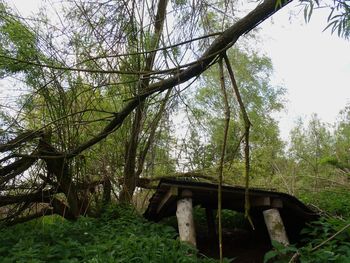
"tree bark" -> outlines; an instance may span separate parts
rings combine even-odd
[[[130,203],[132,199],[133,194],[136,187],[136,182],[139,176],[136,170],[136,165],[137,151],[139,143],[139,137],[142,130],[142,123],[147,110],[147,108],[144,101],[140,101],[139,105],[136,108],[136,112],[135,114],[128,144],[125,167],[124,168],[124,182],[123,187],[120,194],[120,202],[126,203]],[[155,20],[154,43],[152,48],[155,49],[159,46],[159,42],[163,27],[166,15],[166,9],[168,0],[159,0],[158,5],[157,12]],[[152,70],[154,63],[156,52],[151,52],[146,60],[146,64],[144,70],[146,72]],[[139,80],[137,91],[138,93],[142,93],[144,89],[148,89],[150,80],[148,77],[143,79]]]

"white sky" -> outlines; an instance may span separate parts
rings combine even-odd
[[[287,140],[290,129],[299,116],[306,120],[312,113],[316,113],[323,121],[331,123],[335,121],[338,113],[350,100],[349,84],[350,80],[350,42],[339,38],[337,35],[331,35],[329,30],[322,32],[326,25],[327,14],[321,10],[314,12],[310,23],[304,24],[302,11],[297,17],[292,17],[290,22],[290,11],[301,10],[296,6],[297,0],[275,14],[271,20],[261,24],[261,35],[263,39],[261,50],[271,58],[275,69],[274,82],[282,84],[287,90],[287,110],[278,116],[280,124],[282,138]],[[21,14],[27,15],[40,6],[41,0],[7,0],[8,4],[13,2]]]
[[[299,116],[304,119],[308,119],[312,113],[316,113],[323,121],[331,123],[335,121],[340,110],[344,108],[347,103],[350,103],[350,42],[340,38],[335,34],[331,35],[330,29],[322,33],[327,24],[327,20],[328,11],[324,10],[316,10],[311,18],[310,23],[305,24],[302,11],[297,17],[291,17],[292,22],[289,21],[289,14],[290,10],[298,11],[301,8],[296,6],[297,2],[291,4],[273,16],[274,24],[265,22],[262,26],[261,34],[265,36],[262,48],[272,60],[275,70],[275,74],[274,78],[276,82],[283,83],[288,92],[286,97],[288,98],[287,111],[279,116],[281,132],[282,138],[287,139],[289,131]]]

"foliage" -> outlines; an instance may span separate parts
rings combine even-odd
[[[315,9],[322,7],[322,8],[327,7],[329,10],[329,14],[327,19],[328,25],[324,30],[330,28],[332,33],[336,33],[339,37],[343,37],[347,40],[350,36],[350,0],[336,0],[332,1],[316,0],[300,0],[301,3],[304,4],[304,17],[306,21],[309,21]]]
[[[313,191],[320,187],[328,184],[326,180],[330,173],[330,169],[325,165],[323,159],[333,154],[333,138],[326,124],[320,121],[320,119],[314,113],[305,128],[304,124],[300,119],[295,127],[291,131],[291,141],[289,150],[290,156],[296,163],[300,172],[304,178],[303,182],[308,186],[312,186]]]
[[[294,245],[286,247],[277,242],[273,242],[274,250],[268,252],[265,256],[264,262],[284,263],[291,262],[291,257],[299,258],[301,263],[320,263],[333,262],[344,263],[349,262],[350,254],[350,220],[346,221],[332,218],[322,218],[318,221],[313,222],[301,231],[304,236],[302,241],[305,245],[299,248]]]
[[[245,228],[248,222],[243,213],[238,212],[226,209],[222,209],[222,224],[224,227],[228,227],[228,228],[233,226],[236,228]],[[197,225],[202,225],[207,227],[207,222],[206,218],[205,209],[200,207],[195,207],[193,211],[194,222],[195,221]],[[217,225],[218,218],[217,214],[212,214],[215,218],[216,223]]]
[[[145,106],[134,153],[128,159],[129,138],[134,138],[130,131],[134,126],[132,122],[133,112],[120,123],[118,133],[113,129],[108,132],[104,130],[131,97],[138,93],[137,86],[140,77],[135,74],[108,74],[108,70],[139,71],[144,68],[146,57],[146,48],[155,50],[156,46],[149,47],[152,41],[153,24],[142,25],[146,21],[154,21],[154,10],[145,10],[144,17],[139,17],[130,12],[127,2],[114,1],[115,5],[108,3],[97,3],[83,1],[79,3],[54,4],[59,20],[52,19],[44,8],[32,19],[27,19],[0,3],[0,78],[6,80],[14,77],[16,85],[22,87],[26,94],[15,94],[17,99],[12,108],[3,107],[7,114],[1,114],[2,128],[7,131],[2,138],[5,143],[17,135],[30,131],[43,131],[48,134],[45,141],[55,152],[62,155],[64,165],[65,172],[56,173],[48,170],[56,164],[44,162],[40,151],[35,153],[39,160],[32,165],[24,177],[24,168],[18,169],[12,174],[1,181],[0,186],[3,195],[9,195],[8,189],[17,194],[22,194],[23,187],[29,190],[25,194],[33,193],[46,187],[65,195],[71,194],[71,198],[67,198],[69,205],[66,210],[76,210],[75,215],[97,208],[103,199],[110,202],[112,189],[119,192],[121,185],[119,178],[123,176],[125,164],[128,160],[134,159],[135,166],[132,172],[138,175],[145,171],[145,175],[174,172],[174,162],[170,155],[169,145],[171,140],[168,118],[162,114],[168,111],[167,106],[160,112],[158,103],[151,102]],[[33,147],[19,147],[3,153],[9,157],[2,160],[2,167],[18,161],[17,155],[25,156],[22,161],[36,149],[38,138],[33,141],[23,141]],[[73,154],[70,158],[63,157],[86,142],[94,138],[98,133],[107,138],[97,145],[93,144],[80,155]],[[157,101],[163,101],[165,96],[161,93],[150,98]],[[135,0],[132,12],[137,12],[142,3]],[[117,56],[121,52],[139,52],[139,55]],[[61,187],[65,182],[73,187]],[[82,208],[89,202],[89,209]],[[78,212],[74,207],[81,207]],[[79,205],[72,205],[73,201]]]
[[[338,122],[336,123],[335,138],[335,156],[332,156],[335,160],[333,164],[337,168],[342,172],[349,176],[350,174],[350,157],[349,153],[350,145],[350,105],[347,105],[344,109],[340,111],[339,118]]]
[[[236,80],[250,120],[252,124],[250,136],[251,162],[251,175],[258,179],[267,177],[273,173],[271,161],[282,154],[283,143],[280,139],[277,123],[272,114],[283,109],[284,101],[283,102],[284,88],[270,85],[270,78],[273,68],[270,59],[249,48],[237,47],[228,52],[228,56],[233,66]],[[201,81],[201,85],[196,91],[194,95],[189,95],[188,104],[192,105],[188,116],[190,124],[190,137],[187,146],[189,159],[192,165],[191,169],[210,169],[216,166],[220,157],[220,152],[223,139],[224,122],[222,101],[219,83],[219,75],[217,67],[211,67],[204,75]],[[230,180],[230,183],[242,184],[244,167],[243,156],[243,150],[240,146],[244,130],[244,122],[228,76],[225,79],[231,113],[231,117],[228,134],[227,147],[225,158],[225,180]]]
[[[0,253],[0,262],[7,262],[128,262],[213,262],[213,260],[197,258],[195,249],[175,239],[177,233],[172,227],[151,223],[142,218],[129,207],[109,207],[99,219],[84,217],[75,222],[69,222],[62,218],[54,216],[49,216],[2,230]]]
[[[0,41],[0,79],[7,75],[5,74],[12,73],[17,73],[21,71],[29,73],[30,71],[33,72],[33,67],[24,63],[19,63],[19,61],[33,60],[37,60],[39,54],[37,48],[37,42],[35,34],[22,22],[7,14],[8,11],[6,6],[0,1],[0,32],[1,36]],[[14,59],[10,59],[11,56]]]
[[[273,240],[272,242],[273,250],[270,251],[265,254],[264,259],[264,263],[268,262],[272,262],[281,263],[290,262],[290,258],[291,258],[293,254],[297,252],[297,248],[296,248],[293,246],[285,246],[282,244],[278,242]]]
[[[350,196],[350,192],[346,189],[341,190],[340,188],[336,189],[324,190],[319,192],[315,192],[307,191],[303,192],[299,195],[300,199],[306,203],[315,205],[322,210],[331,215],[346,218],[350,218],[350,202],[349,204]]]

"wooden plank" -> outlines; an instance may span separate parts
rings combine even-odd
[[[160,211],[167,202],[172,198],[174,198],[178,196],[178,188],[173,186],[169,188],[169,189],[159,203],[157,207],[157,213],[161,212]]]
[[[283,201],[279,198],[274,198],[271,203],[271,207],[274,208],[283,208]]]
[[[270,197],[266,197],[262,196],[263,197],[255,197],[250,200],[250,203],[251,207],[262,207],[269,206],[271,205],[271,201]]]

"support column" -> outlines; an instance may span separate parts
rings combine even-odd
[[[283,222],[279,212],[278,209],[272,208],[274,209],[270,209],[263,211],[264,219],[265,223],[267,227],[270,238],[270,239],[278,242],[283,244],[287,247],[289,245],[289,241],[287,236]]]
[[[192,197],[192,192],[188,190],[183,190],[181,194],[181,198],[177,201],[177,209],[176,213],[178,225],[180,240],[183,241],[187,242],[192,245],[196,247],[196,239],[194,222],[193,218]]]

